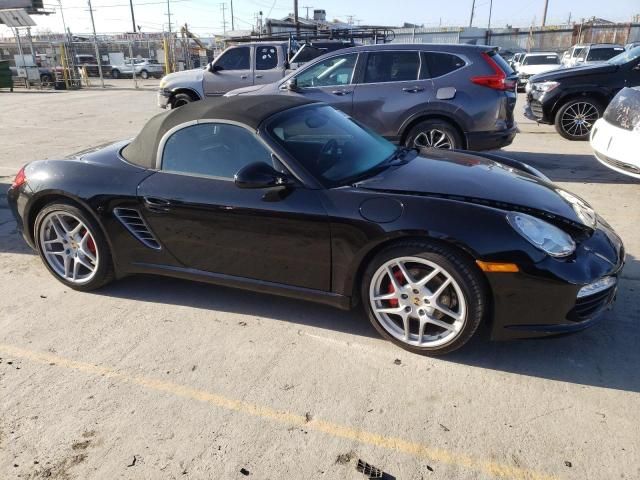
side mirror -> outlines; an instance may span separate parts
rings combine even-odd
[[[280,187],[284,187],[293,185],[293,181],[284,174],[275,170],[272,166],[262,162],[255,162],[244,167],[235,174],[234,179],[236,186],[240,188],[257,189]]]
[[[300,90],[297,83],[297,79],[295,78],[290,78],[284,85],[285,89],[290,91],[297,92]]]
[[[224,69],[223,68],[223,67],[219,65],[214,65],[213,62],[212,62],[209,67],[209,71],[212,73],[216,73]]]

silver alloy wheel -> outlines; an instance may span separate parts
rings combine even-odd
[[[53,211],[46,215],[41,224],[39,236],[39,246],[49,266],[62,278],[69,282],[77,284],[84,284],[90,281],[96,274],[99,264],[99,252],[94,238],[87,226],[77,217],[67,212],[61,211]]]
[[[467,318],[467,303],[461,288],[451,274],[435,263],[419,257],[400,257],[388,261],[379,267],[373,276],[369,290],[369,299],[372,310],[379,323],[391,336],[408,345],[419,347],[438,347],[454,341],[463,329]]]
[[[141,78],[147,80],[149,76],[147,71],[146,70],[142,70],[140,73]]]
[[[566,109],[563,113],[561,120],[562,129],[570,136],[579,137],[585,136],[589,133],[592,126],[598,118],[599,116],[597,108],[592,104],[588,102],[577,102]]]
[[[447,133],[438,129],[431,129],[427,131],[419,133],[415,138],[413,143],[415,147],[421,147],[445,149],[453,149],[453,141]]]

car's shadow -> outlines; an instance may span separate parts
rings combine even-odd
[[[573,335],[551,338],[492,343],[488,338],[489,328],[485,328],[460,350],[444,357],[439,357],[441,361],[458,363],[476,367],[568,382],[636,392],[640,392],[640,377],[637,373],[637,366],[640,362],[640,326],[635,289],[640,287],[640,279],[623,279],[621,279],[618,300],[613,310],[605,313],[603,321],[590,329]],[[208,311],[218,311],[257,316],[368,337],[379,337],[360,308],[347,312],[316,304],[285,298],[168,278],[139,276],[126,278],[100,290],[96,294],[157,303],[188,306]],[[636,258],[630,257],[627,262],[638,262]],[[545,299],[530,299],[535,302]]]
[[[593,155],[581,154],[568,154],[497,150],[492,152],[493,154],[510,158],[526,163],[536,168],[546,175],[554,182],[583,183],[632,184],[640,184],[640,180],[616,172],[599,163]]]

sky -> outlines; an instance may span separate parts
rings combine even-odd
[[[355,24],[400,25],[404,22],[423,24],[428,27],[443,26],[468,26],[472,0],[315,0],[299,0],[299,15],[305,17],[308,5],[310,16],[314,7],[326,9],[328,21],[335,18],[345,21],[351,15]],[[640,14],[640,0],[549,0],[547,25],[566,23],[571,15],[572,22],[594,16],[614,21],[631,21],[633,15]],[[230,0],[170,0],[172,28],[187,23],[192,31],[201,36],[206,36],[223,32],[222,4],[226,9],[227,30],[231,29]],[[509,25],[524,27],[541,23],[544,0],[493,0],[491,25],[497,27]],[[293,0],[233,0],[235,30],[248,29],[255,24],[256,14],[261,10],[265,18],[281,18],[293,11]],[[92,0],[97,33],[105,33],[131,31],[132,25],[128,0]],[[143,32],[159,32],[167,27],[167,0],[133,0],[136,23],[141,26]],[[67,26],[76,34],[88,33],[92,29],[86,0],[61,0]],[[58,0],[44,0],[45,7],[56,12],[47,16],[33,16],[38,26],[33,28],[33,32],[62,31],[62,22]],[[486,26],[488,22],[490,0],[476,0],[474,26]],[[0,25],[0,38],[12,35],[11,31],[4,25]]]

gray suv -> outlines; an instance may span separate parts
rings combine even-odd
[[[463,45],[409,44],[379,44],[345,49],[319,57],[281,80],[271,84],[248,87],[231,91],[226,95],[248,95],[277,94],[301,96],[328,103],[393,141],[410,146],[421,146],[452,149],[486,150],[504,147],[513,141],[516,131],[513,113],[516,101],[516,75],[494,48],[486,46]]]

